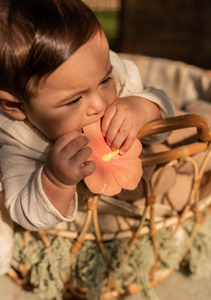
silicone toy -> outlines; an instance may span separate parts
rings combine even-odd
[[[142,165],[141,161],[138,156],[141,152],[142,148],[141,142],[137,139],[135,141],[132,147],[123,155],[119,155],[119,150],[112,152],[111,148],[107,145],[101,131],[100,126],[100,120],[97,122],[89,125],[83,128],[84,134],[88,137],[89,141],[88,145],[92,150],[92,154],[89,159],[90,160],[95,162],[96,168],[93,174],[83,179],[88,187],[93,194],[103,194],[107,196],[112,196],[118,194],[122,188],[125,189],[132,190],[136,188],[141,178],[143,172],[142,169]]]

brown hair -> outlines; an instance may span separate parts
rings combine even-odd
[[[36,95],[39,82],[42,78],[46,78],[84,44],[92,38],[97,32],[103,29],[91,9],[86,6],[81,0],[0,0],[0,89],[8,92],[12,94],[22,101],[29,103],[30,98]]]

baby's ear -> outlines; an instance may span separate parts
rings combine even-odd
[[[22,120],[26,119],[26,117],[23,106],[22,102],[13,95],[5,91],[0,90],[0,109],[2,110],[8,115],[14,118],[14,119],[22,121]]]

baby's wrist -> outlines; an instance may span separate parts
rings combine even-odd
[[[155,103],[147,99],[143,98],[142,97],[140,102],[142,113],[144,110],[145,120],[146,120],[145,123],[147,123],[151,121],[157,120],[162,118],[161,115],[159,106]]]
[[[41,175],[42,184],[45,183],[55,188],[57,188],[61,190],[69,190],[67,191],[72,190],[76,190],[76,184],[72,185],[68,185],[64,184],[61,182],[48,172],[46,172],[45,168],[44,168]]]
[[[74,196],[76,191],[76,185],[69,186],[67,185],[61,184],[63,183],[56,184],[49,179],[49,178],[43,170],[41,174],[41,177],[42,187],[45,194],[51,203],[55,208],[61,215],[65,216],[66,213],[69,207],[70,203]]]

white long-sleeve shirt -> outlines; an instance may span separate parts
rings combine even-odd
[[[11,219],[27,229],[35,231],[50,228],[63,221],[69,222],[75,219],[77,208],[77,192],[70,202],[69,208],[65,216],[62,216],[51,203],[43,191],[41,180],[41,173],[45,164],[46,156],[53,142],[36,128],[27,120],[18,121],[11,118],[2,111],[0,111],[0,158],[1,180],[1,190],[5,189],[5,194],[4,203],[11,217]],[[147,88],[143,86],[138,69],[133,63],[127,60],[122,61],[116,53],[110,51],[110,57],[113,68],[113,75],[117,91],[118,98],[134,95],[143,97],[155,103],[159,106],[161,114],[163,118],[174,116],[174,107],[172,102],[161,90],[157,90],[151,87]],[[147,143],[159,142],[168,136],[159,135],[153,136],[146,140]],[[0,270],[1,264],[4,255],[0,258]],[[1,232],[0,234],[0,245],[1,243]],[[3,217],[0,222],[4,222]]]

